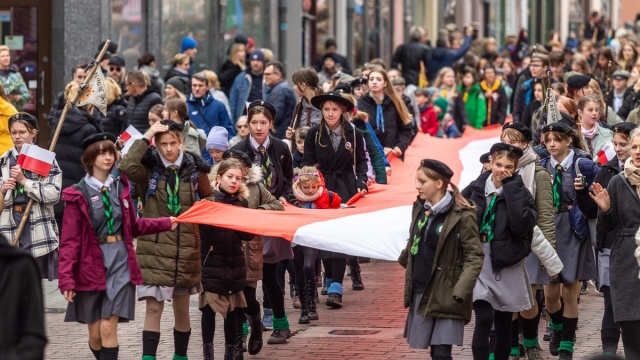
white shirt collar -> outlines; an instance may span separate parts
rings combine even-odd
[[[176,165],[179,168],[181,166],[183,159],[184,155],[183,151],[180,151],[180,153],[178,157],[175,162],[172,163],[167,160],[161,155],[160,154],[160,158],[165,168],[166,168],[172,165]]]
[[[98,191],[101,191],[103,186],[109,187],[110,189],[112,184],[113,184],[115,180],[112,175],[109,175],[105,182],[106,183],[103,183],[96,178],[87,174],[86,174],[84,179],[88,186]]]
[[[566,172],[570,169],[573,164],[574,151],[570,149],[567,155],[560,164]],[[552,155],[550,158],[551,165],[555,168],[558,164],[559,163]]]
[[[493,175],[490,175],[485,184],[485,196],[488,196],[494,193],[498,193],[500,195],[504,194],[503,193],[503,187],[497,188],[496,187],[492,180]]]
[[[250,146],[256,150],[261,146],[253,137],[252,135],[249,135]],[[270,145],[270,136],[267,136],[263,144],[261,145],[266,149],[268,149]]]

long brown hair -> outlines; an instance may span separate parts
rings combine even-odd
[[[307,67],[305,68],[301,68],[293,72],[291,75],[292,82],[297,85],[304,84],[313,89],[315,93],[315,96],[323,94],[323,90],[319,83],[319,79],[315,68],[311,67]]]
[[[370,72],[369,77],[371,77],[371,74],[376,72],[382,74],[383,78],[386,83],[384,90],[384,95],[388,96],[392,101],[398,114],[405,125],[409,124],[412,120],[407,108],[401,98],[397,94],[394,89],[392,84],[386,71],[380,68],[374,70]]]
[[[327,100],[322,103],[320,108],[321,112],[325,103],[330,102],[335,104],[343,111],[340,117],[339,123],[342,128],[342,137],[346,145],[347,142],[345,131],[345,127],[348,122],[349,124],[348,115],[346,107],[339,103],[329,100]],[[328,126],[325,119],[323,114],[320,122],[318,131],[316,137],[316,141],[322,148],[328,146],[321,143],[321,136],[324,128]],[[355,138],[354,142],[353,146],[355,146]],[[353,148],[348,151],[353,151]]]
[[[463,207],[476,208],[465,198],[464,198],[460,192],[458,187],[448,179],[443,176],[437,172],[433,170],[423,166],[419,166],[418,171],[422,171],[427,177],[436,181],[438,180],[442,180],[444,184],[445,191],[450,186],[453,192],[453,197],[456,204]]]

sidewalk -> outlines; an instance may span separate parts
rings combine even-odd
[[[350,279],[345,279],[344,307],[339,310],[329,310],[323,303],[319,308],[320,319],[308,325],[297,325],[298,314],[288,296],[285,302],[293,336],[286,345],[267,345],[266,340],[271,332],[265,332],[265,344],[260,354],[256,356],[245,355],[245,359],[311,359],[315,360],[358,359],[429,359],[428,350],[410,350],[402,336],[407,311],[403,307],[404,268],[394,262],[375,262],[361,265],[363,280],[367,289],[353,292]],[[66,305],[59,295],[59,291],[50,291],[53,286],[48,286],[47,309],[46,319],[49,342],[46,352],[46,359],[92,359],[87,344],[87,331],[84,325],[63,322]],[[589,293],[582,297],[580,308],[581,313],[574,359],[588,359],[591,355],[600,353],[600,325],[602,317],[603,298],[595,293],[589,286]],[[120,359],[139,359],[141,355],[141,337],[144,314],[144,303],[138,302],[136,308],[136,321],[119,325]],[[158,360],[171,359],[173,351],[172,314],[171,303],[166,304],[161,326],[162,333],[158,354]],[[192,333],[188,355],[190,359],[202,359],[200,320],[200,312],[197,308],[197,297],[192,296],[191,307]],[[465,327],[464,346],[453,348],[453,359],[472,359],[470,346],[473,330],[473,321]],[[222,358],[224,352],[222,328],[222,316],[216,318],[215,351],[216,358]],[[557,359],[548,353],[548,342],[541,341],[545,359]],[[335,335],[335,331],[342,331],[343,335]],[[540,340],[544,330],[541,323]],[[327,296],[321,296],[321,301],[325,301]],[[259,300],[263,296],[259,290]]]

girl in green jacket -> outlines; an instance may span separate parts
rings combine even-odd
[[[473,127],[481,130],[486,119],[486,100],[478,82],[478,76],[474,68],[468,66],[463,69],[462,85],[459,84],[458,91],[463,100],[468,118],[469,124]]]

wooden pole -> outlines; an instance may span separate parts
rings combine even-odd
[[[612,63],[613,62],[609,61],[607,66],[606,77],[606,86],[605,97],[603,100],[605,108],[605,122],[608,122],[608,111],[609,107],[607,102],[609,97],[610,92],[611,80],[611,76],[610,72]]]
[[[104,45],[97,57],[93,61],[85,79],[77,91],[66,103],[61,114],[60,119],[57,124],[55,132],[50,144],[49,151],[54,151],[63,123],[70,108],[76,104],[86,89],[88,84],[97,70],[104,55],[105,54],[110,43],[110,40],[106,40]],[[19,239],[30,214],[34,201],[35,200],[31,198],[28,203],[12,243],[15,246],[17,246]],[[41,181],[44,177],[40,177]]]

